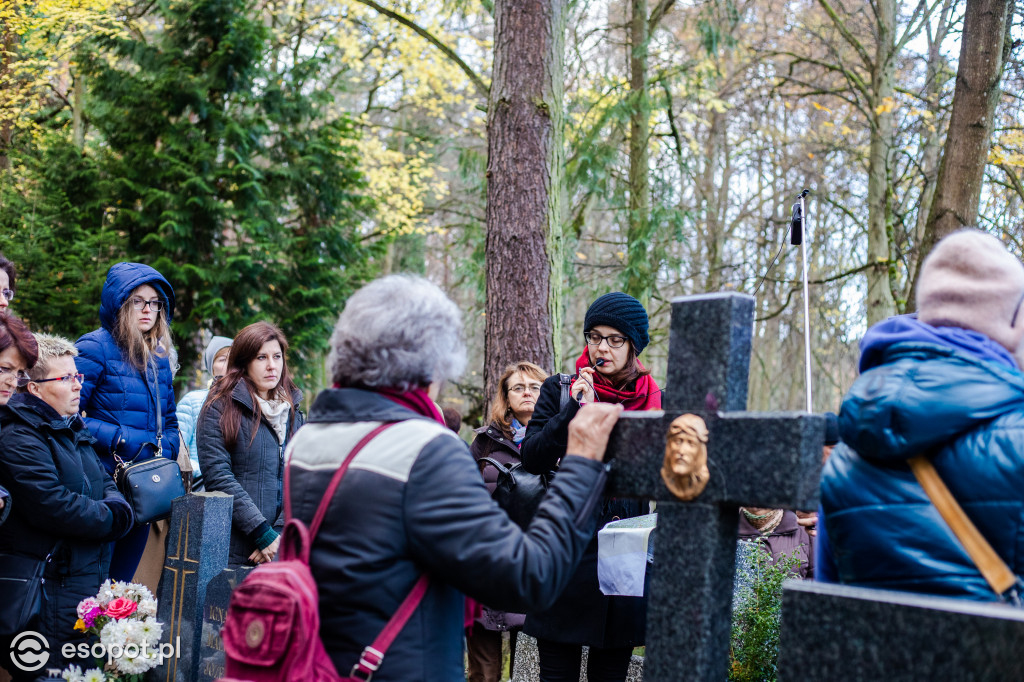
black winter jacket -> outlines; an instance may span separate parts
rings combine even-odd
[[[605,596],[600,590],[597,574],[597,530],[613,520],[646,514],[646,503],[636,500],[603,498],[597,522],[582,560],[568,585],[555,604],[545,611],[528,612],[524,631],[532,636],[566,644],[578,644],[604,648],[638,646],[644,643],[646,619],[646,597]],[[568,438],[568,424],[579,410],[579,404],[571,398],[561,407],[561,391],[559,375],[555,373],[544,382],[520,449],[524,467],[535,474],[554,469],[565,450]],[[563,474],[560,467],[555,480]]]
[[[373,681],[463,681],[463,595],[510,612],[546,607],[561,592],[593,531],[593,510],[603,489],[606,469],[602,464],[579,457],[566,457],[555,483],[527,532],[513,524],[490,497],[465,443],[441,424],[420,416],[378,394],[351,388],[322,391],[311,409],[309,423],[293,438],[288,457],[294,515],[309,523],[333,473],[359,440],[382,422],[400,421],[378,436],[354,460],[337,491],[311,550],[311,567],[319,589],[321,636],[339,673],[348,674],[363,648],[372,642],[424,571],[432,582],[416,613],[395,640]]]
[[[475,430],[476,435],[470,447],[470,451],[477,462],[485,457],[489,457],[505,465],[518,464],[521,460],[518,446],[500,428],[495,421],[488,425]],[[493,466],[487,465],[481,470],[489,492],[493,494],[497,485],[498,473]]]
[[[9,518],[0,528],[0,552],[44,559],[59,539],[63,543],[55,561],[65,575],[96,575],[98,584],[106,577],[110,556],[109,542],[123,536],[132,526],[131,510],[104,469],[92,445],[94,440],[81,419],[76,417],[69,427],[55,410],[39,398],[28,394],[17,394],[0,411],[0,484],[7,488],[15,501]]]
[[[284,526],[282,493],[284,448],[304,421],[301,411],[293,408],[289,418],[288,438],[282,443],[259,409],[253,405],[253,399],[243,379],[235,386],[231,398],[243,412],[235,447],[228,451],[219,425],[224,407],[220,402],[207,402],[200,415],[197,427],[197,450],[206,491],[220,491],[233,496],[232,532],[229,556],[229,568],[249,564],[248,558],[257,547],[255,541],[268,527],[280,532]],[[301,393],[296,391],[292,397],[294,406],[301,402]],[[253,423],[259,424],[253,441]]]

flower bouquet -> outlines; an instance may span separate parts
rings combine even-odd
[[[96,596],[82,600],[77,607],[78,619],[74,627],[77,631],[98,636],[99,641],[90,645],[84,642],[76,646],[78,656],[85,658],[91,655],[96,661],[97,667],[83,671],[78,665],[72,665],[62,672],[63,679],[73,682],[141,681],[145,672],[161,664],[163,659],[160,642],[164,626],[156,619],[157,602],[148,588],[140,584],[106,580]]]

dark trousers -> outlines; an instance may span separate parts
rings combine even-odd
[[[112,580],[119,580],[127,582],[132,581],[146,547],[149,536],[149,524],[137,525],[125,536],[114,543],[109,575]]]
[[[540,682],[579,682],[583,646],[553,642],[549,640],[537,639],[540,664]],[[632,653],[632,647],[601,649],[590,646],[588,655],[587,670],[587,681],[592,682],[625,682]]]

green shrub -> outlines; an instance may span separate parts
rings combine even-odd
[[[759,547],[759,542],[739,542],[737,552],[737,565],[733,604],[729,680],[733,682],[774,682],[776,678],[783,580],[793,577],[790,568],[800,561],[795,557],[782,557],[778,563],[773,565],[769,554]]]

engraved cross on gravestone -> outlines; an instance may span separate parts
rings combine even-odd
[[[673,299],[667,388],[663,396],[664,412],[624,412],[612,435],[608,451],[615,461],[606,495],[651,499],[657,501],[658,529],[648,602],[644,678],[646,682],[676,682],[682,679],[720,681],[728,677],[732,598],[739,506],[816,509],[824,433],[824,417],[801,412],[746,413],[748,376],[754,305],[753,296],[734,293],[716,293]],[[665,447],[671,423],[683,414],[698,415],[706,425],[707,472],[698,486],[690,486],[661,472],[671,473]],[[685,501],[678,493],[694,495]]]

